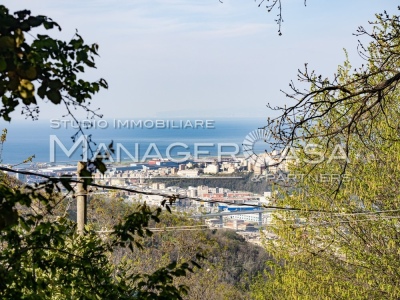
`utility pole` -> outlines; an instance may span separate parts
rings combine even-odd
[[[85,169],[86,167],[86,162],[83,162],[79,161],[77,167],[77,177],[78,181],[80,181],[77,185],[77,192],[76,196],[77,202],[77,229],[79,234],[83,235],[84,233],[84,227],[87,222],[87,191],[84,187],[83,180],[80,175],[81,170]]]

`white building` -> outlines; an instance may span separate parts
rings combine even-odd
[[[215,174],[219,173],[219,166],[215,164],[210,164],[204,169],[204,173],[213,174]]]
[[[198,177],[199,175],[199,170],[197,169],[187,169],[185,170],[179,170],[177,174],[178,176],[187,177]]]

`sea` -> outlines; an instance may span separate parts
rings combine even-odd
[[[22,120],[9,123],[0,122],[0,131],[7,128],[7,137],[2,146],[0,162],[3,164],[12,165],[20,164],[31,156],[33,163],[67,164],[91,157],[100,149],[103,153],[108,152],[110,162],[138,163],[152,159],[170,159],[183,160],[188,158],[201,159],[220,157],[243,157],[243,142],[252,143],[254,152],[262,152],[271,150],[269,144],[259,137],[260,128],[264,127],[267,123],[266,118],[231,118],[210,119],[204,118],[192,119],[120,119],[79,120],[85,138],[83,138],[75,121],[64,119],[56,119],[41,121]],[[84,145],[89,146],[92,151],[85,151]],[[108,150],[111,143],[115,153]],[[86,145],[86,139],[90,141]]]

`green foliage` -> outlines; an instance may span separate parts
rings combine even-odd
[[[160,209],[152,209],[144,205],[136,206],[125,213],[120,220],[114,222],[113,229],[108,238],[104,240],[88,226],[85,235],[77,234],[75,223],[63,217],[54,217],[63,213],[64,197],[59,196],[58,189],[59,181],[47,182],[34,186],[11,186],[4,177],[0,184],[0,211],[1,215],[0,232],[0,299],[11,299],[29,298],[36,299],[63,299],[67,298],[92,299],[146,299],[150,298],[169,299],[181,299],[188,289],[185,285],[175,285],[174,278],[186,276],[187,272],[193,272],[193,267],[200,268],[196,261],[202,257],[194,254],[193,259],[178,263],[173,261],[150,272],[130,272],[131,266],[111,263],[114,253],[121,251],[131,252],[144,248],[142,244],[144,236],[151,236],[152,232],[147,229],[150,221],[159,223]]]
[[[2,106],[0,110],[0,117],[7,121],[11,120],[10,114],[20,105],[24,105],[23,112],[34,119],[38,118],[39,108],[36,95],[43,99],[47,99],[54,104],[76,105],[81,106],[89,111],[87,105],[94,94],[102,88],[107,88],[107,83],[104,79],[94,82],[85,81],[79,75],[84,72],[86,67],[95,68],[94,56],[98,55],[98,44],[86,45],[80,35],[76,33],[72,40],[68,42],[54,39],[47,35],[39,34],[30,42],[26,34],[34,28],[41,28],[48,30],[55,28],[62,29],[57,23],[45,16],[32,16],[29,10],[16,12],[15,15],[10,14],[7,8],[1,5],[0,10],[0,94],[2,101]]]
[[[368,47],[368,63],[362,71],[364,75],[353,73],[350,63],[346,61],[337,71],[337,85],[346,88],[331,94],[332,88],[321,90],[315,84],[312,88],[314,95],[310,101],[313,116],[319,116],[306,123],[301,123],[302,140],[294,141],[298,160],[290,166],[291,174],[303,174],[290,191],[282,188],[276,205],[301,208],[298,212],[283,211],[275,214],[273,224],[268,229],[277,234],[277,240],[266,240],[266,249],[278,260],[270,265],[272,272],[259,277],[253,286],[253,299],[396,299],[400,298],[399,277],[399,240],[400,196],[398,187],[400,183],[400,141],[398,128],[400,93],[394,81],[400,70],[398,57],[400,18],[380,15],[371,36],[375,39]],[[319,163],[309,163],[316,155],[305,150],[305,143],[319,145],[324,154],[333,152],[337,145],[343,146],[348,159],[326,160]]]
[[[6,174],[0,173],[0,299],[181,299],[188,289],[185,285],[174,285],[174,279],[193,271],[193,267],[200,268],[195,260],[180,263],[172,262],[151,272],[131,273],[129,267],[112,264],[113,253],[127,247],[132,251],[143,247],[139,240],[152,234],[147,228],[150,221],[159,222],[160,209],[152,209],[145,205],[138,207],[113,224],[112,236],[105,241],[88,226],[84,234],[77,234],[75,223],[65,218],[65,198],[73,195],[76,182],[68,178],[49,178],[41,183],[32,186],[16,184]],[[12,120],[10,115],[19,105],[27,116],[37,119],[39,111],[38,97],[55,105],[64,104],[69,115],[74,119],[69,106],[79,106],[92,115],[97,114],[89,108],[91,97],[102,88],[108,88],[105,79],[94,82],[85,81],[81,76],[87,67],[94,68],[98,48],[97,44],[87,45],[78,33],[68,42],[51,38],[49,35],[39,34],[30,41],[30,31],[34,28],[47,30],[57,28],[61,30],[60,26],[49,18],[44,16],[34,16],[27,10],[17,12],[12,16],[4,6],[0,4],[0,94],[2,101],[0,108],[0,117],[7,121]],[[80,171],[78,175],[83,178],[82,184],[85,189],[92,183],[93,166],[101,172],[105,172],[105,166],[101,159],[97,159],[90,165],[85,165]],[[1,147],[7,138],[4,130],[0,141]],[[67,194],[61,195],[61,187],[66,188]],[[78,134],[83,132],[81,127]],[[174,199],[170,198],[170,205]]]
[[[73,298],[102,299],[118,295],[121,286],[114,281],[111,275],[112,270],[107,258],[108,248],[102,244],[97,235],[91,234],[81,236],[76,233],[75,224],[63,218],[55,218],[49,213],[56,212],[56,206],[60,199],[52,189],[56,186],[48,184],[40,185],[34,188],[11,187],[4,178],[0,183],[1,207],[1,213],[2,219],[0,241],[0,298],[5,299],[19,299],[23,298],[36,299],[58,299]]]
[[[115,281],[112,276],[112,269],[108,261],[107,253],[108,249],[102,244],[97,235],[91,234],[83,236],[77,234],[73,223],[67,220],[60,219],[56,221],[45,221],[34,227],[30,227],[28,222],[21,220],[21,226],[9,232],[1,239],[8,244],[3,250],[0,257],[4,267],[1,277],[1,285],[0,294],[3,299],[20,299],[24,298],[35,299],[50,299],[83,298],[87,299],[124,298],[127,292],[120,283]]]
[[[3,146],[6,140],[7,134],[7,129],[3,129],[2,132],[2,134],[0,136],[0,163],[2,163],[2,156],[3,150]]]
[[[247,299],[248,287],[248,281],[259,273],[265,270],[265,261],[271,259],[261,247],[247,243],[241,236],[230,230],[218,230],[214,232],[208,229],[192,230],[183,230],[182,226],[195,226],[201,224],[197,221],[193,220],[184,215],[178,214],[170,214],[164,209],[159,216],[160,223],[150,220],[149,225],[153,232],[151,236],[136,237],[136,241],[143,245],[143,249],[134,248],[132,252],[123,247],[112,253],[112,260],[115,265],[122,266],[127,270],[127,274],[150,274],[166,267],[172,263],[183,264],[189,263],[193,268],[193,273],[187,270],[186,275],[174,279],[174,285],[190,287],[189,293],[182,299]],[[89,214],[94,216],[91,221],[91,226],[105,230],[112,227],[121,218],[134,212],[140,210],[140,205],[135,203],[128,203],[118,199],[111,199],[97,195],[90,200]],[[202,268],[198,269],[195,263],[199,261],[198,252],[206,257],[200,260]],[[138,277],[146,282],[146,278]],[[110,236],[105,234],[105,238]]]

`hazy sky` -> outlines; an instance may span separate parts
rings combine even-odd
[[[274,21],[277,11],[269,13],[252,0],[224,0],[222,4],[217,0],[122,0],[118,1],[104,0],[71,0],[65,1],[51,0],[2,0],[11,11],[29,9],[34,13],[49,16],[61,25],[63,31],[59,34],[55,29],[47,33],[65,39],[70,39],[77,28],[87,43],[99,43],[101,57],[97,58],[97,69],[87,75],[93,79],[103,77],[109,82],[109,89],[96,95],[92,108],[99,107],[106,118],[180,118],[243,117],[267,117],[273,114],[265,108],[267,103],[282,104],[287,100],[279,89],[288,90],[289,80],[296,79],[297,69],[302,68],[306,61],[311,67],[326,75],[332,74],[344,59],[343,47],[348,50],[352,61],[359,62],[356,52],[357,38],[352,35],[359,25],[367,25],[367,21],[374,19],[374,13],[381,12],[386,9],[394,13],[398,3],[387,0],[374,1],[370,0],[308,0],[305,8],[303,0],[283,0],[283,36],[277,36],[277,26]],[[60,118],[65,111],[61,107],[42,105],[41,119]],[[16,112],[12,117],[17,118],[20,112]]]

